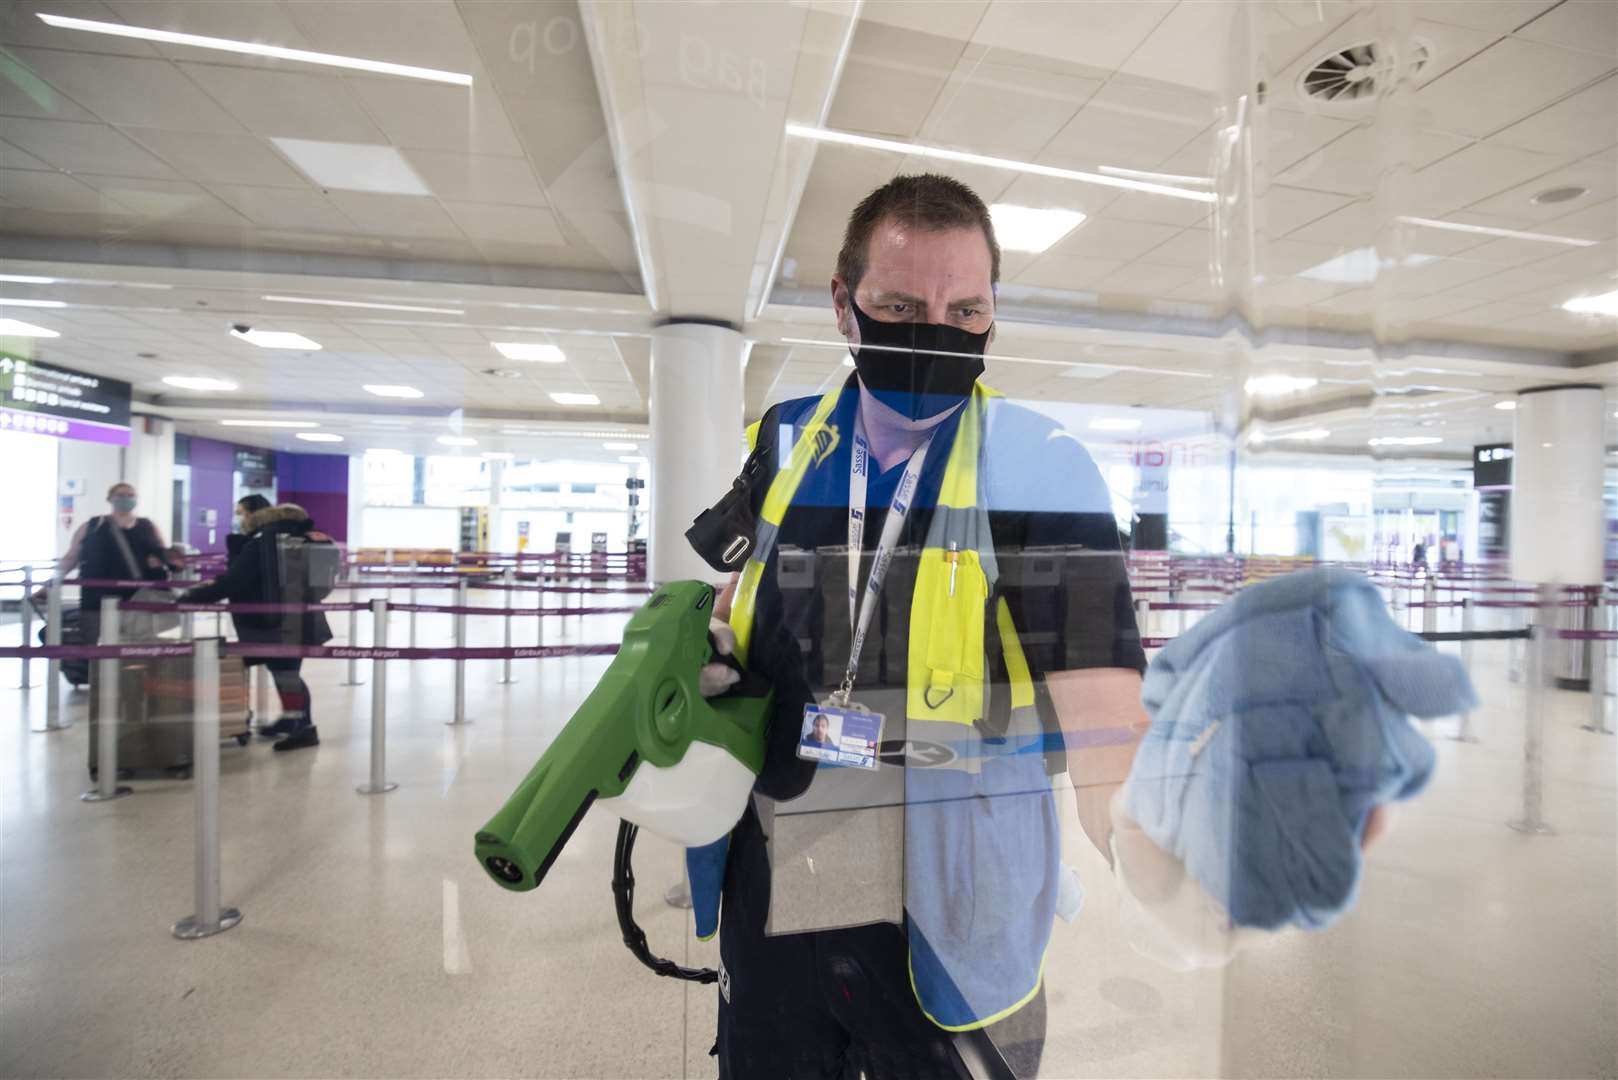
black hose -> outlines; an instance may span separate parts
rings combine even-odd
[[[658,975],[706,984],[715,983],[719,972],[708,968],[694,969],[682,967],[669,960],[651,954],[645,933],[636,923],[633,915],[634,879],[632,868],[632,854],[639,827],[621,820],[616,842],[612,886],[618,920],[625,945],[637,959]]]

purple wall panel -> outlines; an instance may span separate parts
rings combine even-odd
[[[231,529],[234,510],[234,487],[235,445],[198,437],[190,439],[190,459],[191,477],[189,514],[186,523],[186,542],[205,553],[224,552],[224,537]],[[213,543],[209,543],[209,527],[203,523],[204,513],[208,508],[217,512]]]
[[[343,455],[283,453],[276,455],[278,497],[282,503],[291,502],[301,506],[308,512],[318,528],[340,543],[347,542],[348,502],[348,457]]]

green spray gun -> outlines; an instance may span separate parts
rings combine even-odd
[[[714,604],[714,588],[699,581],[680,581],[661,587],[629,621],[621,648],[596,687],[505,804],[474,837],[477,860],[501,886],[523,892],[539,885],[592,804],[688,848],[699,848],[725,837],[742,815],[754,781],[764,762],[766,724],[772,697],[767,681],[747,675],[725,695],[706,699],[700,692],[699,671],[712,660],[736,663],[714,650],[708,631]]]

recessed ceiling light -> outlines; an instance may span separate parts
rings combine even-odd
[[[299,420],[256,419],[226,419],[219,422],[222,426],[248,428],[264,428],[268,429],[279,428],[315,428],[319,426],[318,422]]]
[[[1420,446],[1437,444],[1443,441],[1440,437],[1432,436],[1385,436],[1370,438],[1367,444],[1372,447],[1397,446]]]
[[[1438,230],[1462,232],[1508,239],[1516,239],[1581,247],[1596,246],[1597,241],[1540,233],[1406,216],[1399,216],[1394,219],[1400,223]]]
[[[418,389],[404,385],[367,384],[362,387],[367,392],[377,396],[392,398],[411,399],[423,398],[424,393]]]
[[[334,433],[320,432],[299,432],[294,436],[298,439],[310,442],[325,443],[332,443],[344,441],[343,437]]]
[[[425,183],[399,151],[392,146],[334,142],[283,137],[271,137],[270,141],[296,166],[318,186],[324,188],[360,192],[427,196],[431,194]]]
[[[1517,409],[1517,402],[1511,399],[1507,399],[1496,403],[1494,406],[1495,410],[1510,411]]]
[[[1080,211],[1029,207],[1006,204],[994,204],[989,208],[996,238],[1003,250],[1039,253],[1046,251],[1085,220],[1086,215]]]
[[[1213,202],[1216,197],[1212,192],[1198,191],[1123,177],[1094,173],[958,151],[800,124],[786,124],[785,131],[790,136],[903,154],[1045,176],[1202,202]]]
[[[602,443],[603,448],[610,451],[628,451],[638,449],[638,444],[631,441],[610,441]]]
[[[1245,390],[1250,395],[1278,395],[1306,390],[1315,386],[1318,380],[1308,377],[1275,374],[1251,377],[1245,382]]]
[[[1142,421],[1138,419],[1115,417],[1093,419],[1088,423],[1089,430],[1108,431],[1131,431],[1139,429],[1142,425]]]
[[[1561,305],[1564,310],[1575,313],[1618,316],[1618,290],[1607,293],[1570,299]]]
[[[53,27],[250,55],[468,86],[472,85],[473,77],[469,74],[237,40],[213,37],[41,13],[37,13],[40,19]]]
[[[1537,205],[1550,205],[1559,204],[1579,198],[1588,193],[1588,188],[1577,185],[1562,185],[1542,190],[1531,197],[1530,202]]]
[[[262,295],[261,299],[269,302],[292,303],[326,306],[397,311],[406,312],[464,315],[463,309],[328,299],[278,295]]]
[[[565,359],[565,353],[557,346],[548,344],[513,342],[496,342],[492,345],[505,359],[544,363],[562,363]]]
[[[39,276],[0,274],[0,282],[31,284],[52,284],[57,282],[57,278]]]
[[[230,335],[262,348],[310,351],[318,351],[323,348],[320,344],[300,334],[293,332],[271,331],[252,329],[242,331],[232,328]]]
[[[164,384],[178,388],[197,391],[234,391],[238,389],[238,384],[227,380],[207,377],[194,376],[167,376],[161,380]]]
[[[32,307],[37,308],[64,308],[68,305],[63,301],[26,298],[0,298],[0,306]]]
[[[645,456],[633,455],[627,455],[625,456],[620,456],[618,460],[622,463],[629,464],[647,464],[648,460]]]
[[[0,318],[0,337],[8,336],[23,337],[56,338],[60,336],[59,332],[18,320],[6,318]]]
[[[1384,265],[1372,247],[1361,247],[1341,254],[1300,272],[1298,276],[1329,283],[1362,284],[1373,282]],[[1418,266],[1435,261],[1435,256],[1420,254],[1406,255],[1403,266]]]
[[[468,447],[477,445],[477,439],[469,437],[450,435],[441,435],[437,437],[436,442],[441,445],[456,447]]]
[[[491,368],[483,370],[483,374],[495,377],[507,379],[519,379],[523,377],[523,373],[519,370],[506,368]]]
[[[588,393],[562,392],[553,392],[548,395],[556,403],[561,405],[584,406],[600,405],[600,401],[597,395]]]

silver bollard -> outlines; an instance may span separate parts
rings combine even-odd
[[[1461,714],[1457,731],[1451,738],[1455,741],[1470,743],[1475,743],[1480,740],[1471,732],[1471,713],[1469,709]],[[1462,614],[1462,633],[1470,633],[1474,630],[1475,614],[1471,599],[1463,598],[1461,602]],[[1464,638],[1460,643],[1461,659],[1466,672],[1469,678],[1472,672],[1473,642]]]
[[[1136,612],[1137,630],[1140,637],[1148,637],[1152,636],[1149,631],[1151,612],[1151,604],[1149,599],[1142,598],[1135,601]]]
[[[172,925],[173,937],[191,941],[217,934],[241,923],[241,911],[221,906],[219,813],[219,639],[207,638],[195,641],[193,656],[193,781],[196,797],[195,912]]]
[[[261,728],[273,723],[268,716],[269,707],[268,702],[268,694],[271,678],[267,667],[261,663],[250,668],[255,685],[254,689],[255,699],[254,711],[258,724]]]
[[[30,601],[33,591],[33,568],[31,564],[23,567],[22,593],[19,608],[21,623],[21,646],[25,648],[30,647],[32,635],[33,608]],[[20,677],[19,688],[28,691],[32,685],[32,657],[23,657],[20,661]]]
[[[419,574],[419,560],[412,560],[410,567],[410,582],[407,599],[412,608],[409,617],[409,646],[414,649],[417,645],[417,613],[414,608],[418,601],[417,581]]]
[[[377,656],[373,661],[370,744],[370,780],[356,789],[359,794],[366,795],[385,793],[396,789],[399,784],[388,782],[385,777],[385,752],[387,661]],[[372,600],[373,626],[373,647],[380,649],[386,647],[388,608],[386,600]]]
[[[53,658],[47,661],[47,680],[45,721],[43,731],[63,730],[68,726],[61,721],[61,660]],[[46,617],[46,645],[51,646],[61,646],[62,602],[62,583],[60,575],[56,573],[48,587]]]
[[[465,659],[457,658],[454,662],[454,708],[453,719],[446,723],[452,726],[465,724]],[[454,647],[463,650],[466,646],[466,617],[464,612],[457,612],[454,617]],[[467,603],[467,583],[464,576],[456,586],[456,606],[463,609]]]
[[[117,785],[118,726],[120,658],[109,657],[97,661],[98,688],[98,720],[97,787],[81,796],[81,800],[88,802],[108,801],[133,793],[130,787]],[[99,643],[105,645],[120,644],[119,603],[117,597],[103,597],[101,604],[100,633]]]
[[[504,647],[509,651],[512,647],[512,609],[515,580],[515,570],[509,567],[504,573],[505,593],[505,607],[503,635]],[[502,661],[502,675],[499,681],[502,684],[512,684],[515,680],[512,674],[512,662],[509,653]]]
[[[1507,822],[1514,830],[1539,835],[1554,834],[1555,829],[1543,820],[1543,738],[1548,699],[1547,687],[1551,643],[1554,637],[1557,590],[1555,586],[1541,585],[1527,653],[1523,796],[1523,817]]]
[[[1590,722],[1583,725],[1583,729],[1594,733],[1612,735],[1615,731],[1607,723],[1608,652],[1610,643],[1604,640],[1590,640],[1589,686],[1591,713]],[[1592,628],[1598,632],[1608,631],[1609,609],[1605,602],[1604,589],[1598,589],[1594,596]]]
[[[1437,631],[1437,591],[1435,579],[1430,574],[1426,580],[1423,592],[1423,600],[1424,604],[1422,618],[1423,632],[1431,633]]]
[[[358,646],[357,635],[357,613],[351,606],[348,612],[348,625],[346,639],[346,643],[350,648]],[[357,672],[357,660],[351,656],[346,663],[346,679],[339,685],[348,686],[354,686],[361,685]],[[348,599],[350,604],[357,602],[358,590],[350,589]]]

